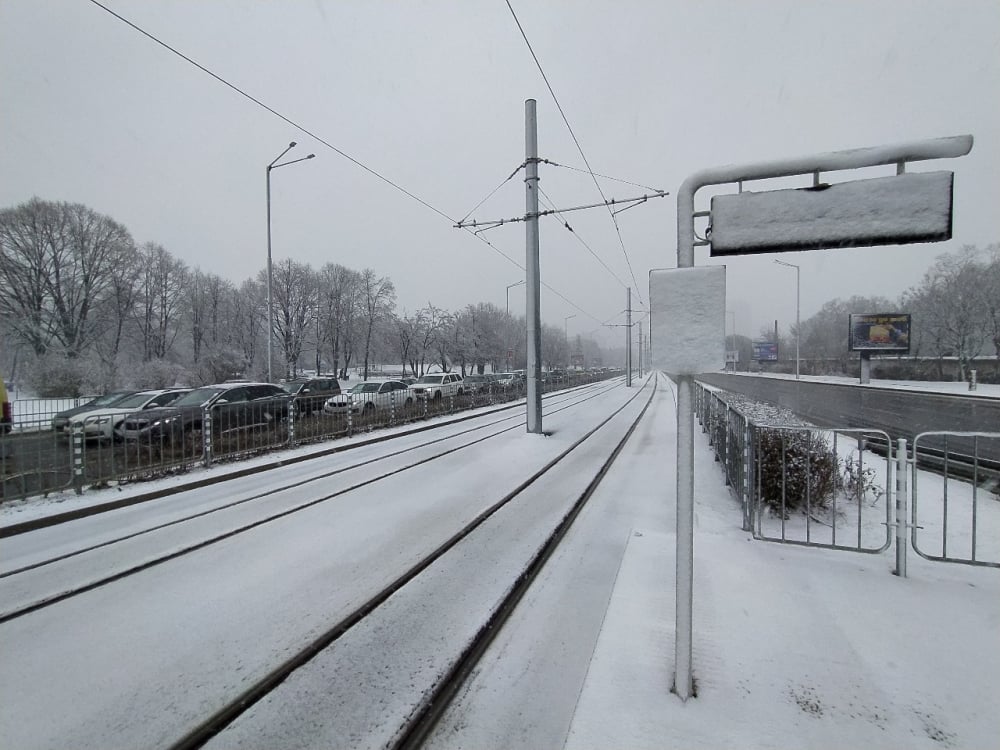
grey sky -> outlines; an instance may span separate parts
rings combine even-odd
[[[964,133],[977,138],[969,157],[913,167],[956,171],[954,236],[952,243],[727,258],[729,295],[739,332],[751,335],[777,318],[783,329],[795,318],[795,272],[772,263],[773,256],[802,266],[802,318],[833,297],[880,294],[892,297],[918,282],[934,256],[964,245],[1000,241],[996,218],[1000,164],[1000,4],[995,1],[777,2],[511,2],[594,170],[672,193],[620,215],[621,233],[644,302],[649,268],[675,265],[675,190],[688,174],[706,167]],[[189,264],[240,282],[265,264],[265,167],[293,139],[300,144],[287,158],[316,152],[317,158],[272,174],[274,258],[374,268],[395,280],[400,308],[412,311],[430,302],[453,310],[476,300],[505,304],[505,287],[524,275],[491,248],[146,38],[87,0],[0,0],[0,206],[12,206],[33,197],[81,202],[124,223],[139,242],[156,241]],[[503,0],[400,2],[106,0],[107,6],[455,219],[461,218],[524,160],[524,99],[537,98],[540,155],[565,165],[584,165]],[[623,310],[631,276],[607,210],[568,214],[573,229],[614,272],[614,277],[553,218],[541,226],[542,277],[578,307],[542,289],[543,320],[576,332],[591,332]],[[540,186],[558,207],[600,201],[589,175],[543,165]],[[521,173],[473,215],[481,220],[517,216],[525,210]],[[505,254],[524,264],[524,227],[516,223],[484,234]],[[637,196],[643,189],[601,180],[607,197]],[[523,310],[523,289],[511,289],[511,309]],[[619,340],[619,329],[605,329],[602,340]],[[700,248],[696,263],[715,262]]]

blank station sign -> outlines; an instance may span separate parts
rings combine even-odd
[[[798,189],[718,195],[711,201],[711,256],[942,241],[952,237],[953,172],[941,172],[907,174]]]
[[[725,362],[725,311],[726,269],[724,265],[686,268],[652,270],[649,275],[650,303],[650,334],[653,367],[671,375],[694,375],[723,369]]]

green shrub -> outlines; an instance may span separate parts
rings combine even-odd
[[[788,430],[768,428],[757,428],[756,448],[758,458],[760,501],[779,515],[784,507],[785,518],[791,511],[806,510],[807,500],[811,508],[827,507],[836,490],[838,476],[839,462],[822,436],[806,430]]]

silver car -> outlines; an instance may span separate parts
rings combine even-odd
[[[323,408],[324,413],[328,415],[347,414],[349,409],[352,414],[361,413],[369,413],[412,405],[413,399],[406,384],[400,381],[389,380],[380,382],[368,381],[356,384],[347,392],[327,399]]]

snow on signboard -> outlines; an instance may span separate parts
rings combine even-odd
[[[799,189],[752,192],[714,196],[711,203],[711,256],[724,255],[939,241],[951,239],[953,172],[914,173]]]
[[[725,265],[687,268],[650,270],[650,335],[653,367],[672,375],[691,375],[722,370],[725,365]]]

